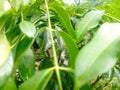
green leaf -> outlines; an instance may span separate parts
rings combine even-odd
[[[19,90],[44,90],[46,85],[47,85],[47,84],[53,73],[52,69],[44,69],[46,70],[42,70],[37,73],[32,77],[29,79],[24,83],[19,86]]]
[[[103,73],[107,71],[115,65],[116,61],[115,57],[118,51],[118,47],[117,47],[120,36],[120,24],[118,23],[112,24],[108,23],[104,23],[106,24],[103,24],[93,38],[90,42],[89,44],[88,44],[84,47],[82,49],[79,53],[76,59],[75,66],[75,72],[76,84],[79,88],[80,87],[86,83],[90,80],[98,75]]]
[[[73,40],[71,36],[66,33],[62,31],[58,31],[58,32],[63,39],[67,47],[70,58],[69,63],[70,67],[74,68],[75,59],[77,54],[78,54],[78,50],[77,46]]]
[[[0,88],[6,83],[12,71],[13,63],[13,58],[11,52],[7,58],[6,63],[5,61],[4,66],[3,64],[1,68],[0,66]]]
[[[17,11],[22,7],[20,6],[25,6],[29,4],[32,0],[9,0],[10,3],[12,7],[13,8]]]
[[[34,67],[35,69],[34,65],[35,67],[34,62],[35,64],[34,60],[34,56],[33,53],[31,49],[28,49],[24,55],[23,55],[22,59],[19,64],[19,71],[20,75],[23,80],[24,81],[25,81],[31,77],[34,73]]]
[[[59,15],[60,21],[64,28],[65,28],[72,38],[76,39],[76,35],[71,23],[69,15],[62,7],[58,6],[53,6],[52,9]]]
[[[15,60],[19,59],[28,49],[29,47],[30,49],[30,47],[33,43],[34,42],[34,38],[30,38],[26,37],[22,40],[21,40],[17,46],[16,51]]]
[[[9,78],[5,85],[1,88],[0,89],[1,90],[17,90],[17,89],[14,79],[10,78]]]
[[[119,84],[120,82],[120,70],[119,70],[115,68],[114,71],[115,69],[115,73],[117,77]]]
[[[104,13],[104,11],[96,11],[98,10],[94,11],[93,10],[89,12],[80,20],[81,21],[76,24],[76,29],[77,39],[78,37],[77,42],[80,42],[83,38],[87,31],[91,29],[92,28],[96,27],[99,23],[100,20]]]
[[[36,31],[35,27],[31,22],[27,21],[22,21],[20,24],[20,28],[23,33],[27,36],[30,37],[34,37]]]
[[[5,35],[0,32],[0,67],[5,63],[9,55],[11,50],[10,51],[10,46]]]

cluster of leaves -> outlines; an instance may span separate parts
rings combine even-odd
[[[120,69],[119,56],[120,35],[119,4],[120,4],[119,0],[86,0],[82,2],[79,0],[76,1],[76,4],[68,5],[61,1],[55,0],[0,0],[0,52],[0,86],[0,90],[88,90],[95,89],[99,90],[107,88],[112,89],[111,90],[120,88],[119,84],[120,80]],[[6,3],[8,7],[6,9]],[[118,78],[118,81],[115,79]]]

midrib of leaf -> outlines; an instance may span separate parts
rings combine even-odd
[[[97,14],[96,12],[89,20],[83,27],[85,27],[80,31],[82,31],[86,29],[87,29],[87,27],[91,21]],[[86,32],[82,32],[80,36],[80,32],[79,35],[78,37],[77,35],[78,39],[77,42],[79,40],[80,41],[81,40],[83,36]],[[78,32],[78,31],[77,30],[77,32]]]
[[[62,88],[62,85],[60,75],[59,68],[58,61],[56,53],[55,44],[54,46],[54,41],[52,33],[52,28],[50,19],[50,15],[48,5],[47,0],[45,0],[46,10],[48,18],[48,25],[50,36],[51,41],[52,45],[53,56],[54,60],[55,69],[58,81],[58,83],[60,90],[64,90]]]

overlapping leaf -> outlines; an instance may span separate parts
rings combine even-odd
[[[20,28],[23,33],[29,37],[34,37],[36,31],[35,27],[31,22],[27,21],[22,21],[20,24]]]
[[[62,7],[58,6],[53,6],[52,8],[58,15],[60,19],[60,21],[64,27],[65,27],[67,31],[70,35],[71,37],[75,39],[76,37],[76,35],[71,23],[69,15]]]
[[[106,23],[104,24],[103,24],[90,43],[84,47],[82,49],[79,53],[76,59],[75,66],[76,86],[77,84],[79,88],[80,87],[84,84],[90,80],[94,77],[105,72],[110,69],[114,64],[115,66],[116,61],[115,56],[118,49],[117,44],[118,46],[118,42],[120,38],[120,24],[118,23],[112,24]]]
[[[20,85],[19,90],[44,90],[46,85],[47,85],[47,84],[53,73],[54,72],[50,69],[44,69],[46,70],[42,70],[37,73],[27,81],[24,83]]]
[[[73,37],[69,37],[71,36],[66,33],[61,31],[58,31],[59,35],[60,34],[64,41],[67,47],[69,55],[70,55],[70,58],[69,63],[70,67],[74,68],[74,64],[76,56],[78,53],[78,49],[75,43],[72,38]]]
[[[95,11],[93,10],[89,12],[81,19],[81,21],[76,24],[76,30],[77,38],[78,38],[77,42],[80,42],[83,38],[87,31],[91,29],[92,28],[96,27],[99,23],[100,20],[104,13],[104,11],[96,11],[98,10]]]

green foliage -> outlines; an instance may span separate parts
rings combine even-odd
[[[119,8],[120,4],[119,0],[73,0],[76,2],[70,5],[66,4],[61,0],[4,0],[0,0],[0,61],[0,90],[53,90],[103,90],[101,89],[110,90],[119,90],[120,86],[120,52],[119,48],[120,42],[120,21]]]

